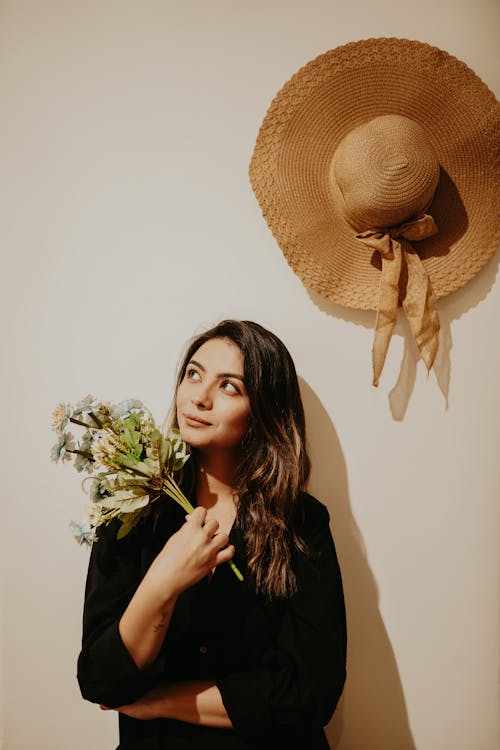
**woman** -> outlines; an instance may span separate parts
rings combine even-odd
[[[146,521],[131,536],[117,542],[114,525],[105,528],[92,549],[87,580],[82,648],[78,662],[78,678],[83,697],[119,712],[120,750],[195,748],[211,749],[328,748],[323,727],[330,720],[344,685],[346,640],[345,615],[341,578],[325,506],[304,491],[310,467],[306,450],[304,416],[294,364],[287,349],[277,337],[255,322],[226,320],[192,341],[181,364],[177,381],[174,420],[192,451],[182,487],[197,508],[187,519],[178,505],[167,499],[155,524]],[[227,562],[232,558],[245,577],[240,583]]]

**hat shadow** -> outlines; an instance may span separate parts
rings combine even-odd
[[[347,469],[339,439],[328,413],[308,383],[300,378],[300,388],[308,423],[309,449],[313,466],[309,488],[311,493],[327,505],[330,513],[334,538],[342,574],[347,615],[348,649],[346,685],[333,718],[326,730],[331,749],[369,748],[373,750],[415,750],[415,744],[411,733],[401,680],[393,649],[379,607],[379,595],[376,582],[368,562],[362,537],[351,510]]]
[[[452,322],[459,319],[462,315],[474,308],[487,297],[493,286],[497,275],[500,261],[500,254],[497,250],[481,270],[463,287],[437,301],[436,305],[440,320],[439,347],[432,370],[443,396],[446,410],[449,405],[449,390],[451,378],[451,358],[450,354],[453,344],[451,328]],[[400,307],[397,320],[392,337],[403,337],[404,351],[398,377],[388,396],[389,404],[393,419],[400,422],[404,418],[415,384],[420,356],[409,326]],[[376,311],[351,309],[327,300],[311,288],[306,287],[307,293],[317,308],[331,316],[368,329],[375,329]],[[367,385],[371,383],[371,373],[367,367]],[[388,359],[391,355],[391,346],[389,346]]]

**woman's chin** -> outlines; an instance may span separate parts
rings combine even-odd
[[[210,446],[211,442],[210,439],[204,436],[195,428],[190,428],[188,426],[180,428],[181,436],[185,443],[192,448],[202,448],[206,446]]]

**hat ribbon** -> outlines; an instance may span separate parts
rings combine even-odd
[[[428,371],[431,369],[438,347],[439,318],[435,305],[435,299],[430,280],[420,258],[410,242],[425,239],[436,234],[438,230],[433,218],[427,214],[423,214],[414,220],[383,231],[370,230],[357,234],[357,238],[380,253],[382,260],[382,265],[372,357],[373,367],[373,385],[378,386],[393,330],[396,323],[400,290],[399,283],[404,261],[407,269],[406,293],[401,302],[417,345]]]

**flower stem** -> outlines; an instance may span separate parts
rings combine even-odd
[[[96,429],[94,426],[86,423],[73,417],[69,417],[69,421],[73,423],[84,427],[88,429]]]
[[[173,499],[189,514],[193,513],[194,508],[188,500],[181,491],[175,481],[171,477],[167,477],[164,483],[164,489],[169,496]]]
[[[95,413],[91,411],[90,410],[89,415],[93,421],[94,421],[98,428],[98,429],[102,429],[103,428],[103,424],[102,423],[95,414]]]
[[[93,461],[93,456],[90,452],[79,450],[81,449],[73,449],[75,450],[67,451],[76,454],[81,455],[87,458],[92,461]]]
[[[235,564],[230,559],[229,564],[234,573],[239,581],[241,582],[245,579],[244,578],[242,574]]]

